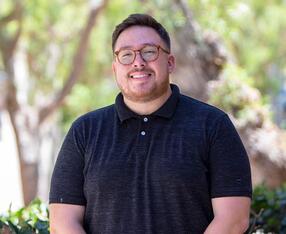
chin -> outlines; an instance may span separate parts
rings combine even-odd
[[[130,94],[125,96],[130,100],[134,102],[149,102],[154,100],[162,96],[164,96],[165,92],[161,92],[159,93],[155,91],[149,92],[143,92],[137,93],[128,93]]]
[[[166,84],[166,86],[159,86],[147,87],[143,87],[136,89],[128,88],[130,89],[121,89],[122,92],[125,97],[134,102],[146,102],[151,101],[163,96],[168,92],[169,84]]]
[[[154,99],[155,98],[151,96],[154,96],[150,94],[134,94],[130,95],[126,95],[126,97],[130,100],[134,102],[146,102],[150,101]]]

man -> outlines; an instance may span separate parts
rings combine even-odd
[[[237,133],[227,115],[216,108],[180,94],[178,87],[169,83],[169,74],[175,69],[175,58],[171,53],[170,38],[163,26],[150,16],[141,14],[133,14],[118,25],[113,33],[112,44],[114,59],[112,66],[120,92],[113,105],[85,114],[74,122],[65,139],[59,154],[52,177],[50,196],[50,213],[51,233],[69,234],[92,233],[108,233],[113,234],[142,233],[200,233],[231,234],[242,233],[247,229],[251,194],[251,181],[248,157]]]

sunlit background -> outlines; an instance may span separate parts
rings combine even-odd
[[[183,93],[218,106],[230,115],[238,130],[245,145],[251,161],[253,185],[263,183],[272,188],[279,186],[286,180],[286,19],[286,0],[247,0],[243,1],[231,0],[172,0],[112,0],[108,1],[66,0],[0,0],[0,186],[0,213],[21,207],[38,197],[47,203],[51,173],[61,142],[72,121],[84,113],[112,103],[118,91],[112,74],[111,65],[113,57],[111,49],[111,35],[115,25],[132,13],[149,13],[161,22],[169,30],[172,40],[172,51],[177,59],[177,70],[172,76],[172,82],[177,83]]]

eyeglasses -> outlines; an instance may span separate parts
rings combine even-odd
[[[149,62],[154,61],[159,57],[159,49],[168,54],[170,54],[170,52],[164,49],[159,45],[145,45],[144,47],[138,50],[128,49],[121,49],[118,51],[114,52],[114,53],[117,57],[119,62],[124,65],[129,65],[133,63],[136,57],[136,53],[137,51],[139,52],[141,57],[145,62]]]

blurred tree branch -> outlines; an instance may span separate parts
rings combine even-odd
[[[41,125],[47,117],[53,113],[63,102],[65,97],[69,94],[74,85],[79,78],[84,65],[85,58],[88,51],[89,40],[92,30],[101,11],[106,7],[108,0],[104,0],[98,5],[91,7],[87,20],[83,28],[75,54],[74,54],[70,72],[62,89],[57,92],[53,101],[40,109],[35,105],[33,106],[29,103],[19,103],[17,99],[20,88],[15,84],[19,81],[15,77],[15,56],[21,35],[23,21],[24,7],[20,1],[16,1],[10,13],[0,19],[0,47],[4,68],[7,78],[5,82],[6,91],[2,94],[4,102],[4,107],[9,114],[12,128],[15,135],[15,141],[20,164],[20,171],[22,183],[22,189],[24,197],[24,203],[27,204],[36,197],[38,186],[38,176],[40,141],[40,131]],[[16,28],[12,27],[12,32],[8,31],[8,27],[11,22],[16,22]],[[25,91],[24,95],[29,95]]]
[[[46,106],[41,109],[39,115],[39,125],[52,113],[63,103],[65,97],[71,92],[72,88],[76,82],[79,78],[84,65],[84,61],[87,51],[89,38],[96,21],[98,14],[104,9],[108,2],[108,0],[104,0],[101,5],[96,8],[91,8],[91,10],[88,19],[81,35],[78,47],[74,56],[70,74],[69,75],[66,82],[63,87],[55,96],[54,100]]]
[[[7,24],[14,20],[18,20],[22,15],[22,9],[23,11],[21,1],[17,0],[19,1],[15,1],[15,6],[10,13],[5,16],[1,17],[0,20],[0,28],[5,26]]]
[[[19,39],[20,35],[21,35],[22,23],[23,6],[20,1],[16,1],[15,6],[13,9],[7,16],[0,18],[0,28],[4,28],[9,23],[14,20],[18,22],[18,27],[16,33],[15,33],[13,38],[8,40],[6,36],[2,30],[0,30],[0,40],[4,42],[5,43],[0,43],[1,49],[6,55],[4,58],[5,65],[7,65],[9,58],[13,55]]]
[[[10,12],[7,16],[0,18],[0,28],[4,29],[4,30],[0,30],[0,41],[3,43],[0,43],[0,48],[5,69],[7,76],[6,84],[7,90],[4,94],[5,105],[11,115],[11,112],[15,112],[19,107],[16,95],[16,88],[14,82],[13,56],[17,46],[22,30],[22,15],[23,7],[20,1],[16,1],[14,9]],[[18,22],[16,31],[11,38],[7,38],[6,34],[4,26],[7,26],[8,23],[14,20]]]
[[[199,27],[197,23],[194,19],[192,11],[190,10],[188,5],[186,1],[184,0],[176,0],[176,3],[177,5],[181,10],[186,19],[186,23],[188,28],[188,32],[190,36],[192,42],[195,44],[201,43],[198,37],[199,37]]]

